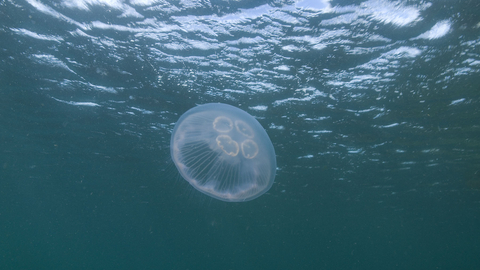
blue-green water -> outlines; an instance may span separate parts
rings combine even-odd
[[[480,5],[475,1],[194,1],[81,1],[0,0],[0,269],[477,269],[480,264],[480,33]],[[170,159],[170,134],[180,115],[196,105],[213,102],[229,103],[250,113],[264,126],[276,150],[278,171],[272,188],[258,199],[242,203],[229,203],[213,199],[199,192],[182,179]]]

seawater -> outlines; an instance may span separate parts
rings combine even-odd
[[[480,9],[474,1],[246,1],[204,0],[160,1],[5,0],[0,2],[0,152],[0,264],[2,269],[472,269],[479,265],[480,177],[479,71],[480,67]],[[220,102],[241,108],[256,118],[265,128],[275,148],[278,169],[273,187],[261,197],[247,203],[226,203],[201,195],[179,176],[171,160],[169,145],[171,133],[179,116],[195,105]]]

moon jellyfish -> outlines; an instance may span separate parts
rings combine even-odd
[[[171,137],[171,156],[178,170],[184,179],[190,183],[197,190],[207,195],[220,200],[230,202],[239,202],[252,200],[262,195],[270,189],[274,181],[276,169],[276,159],[273,145],[266,132],[257,120],[245,111],[229,105],[218,103],[211,103],[194,107],[182,115],[176,124]]]

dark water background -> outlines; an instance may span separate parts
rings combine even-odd
[[[205,1],[73,1],[0,0],[0,269],[478,269],[480,261],[480,6],[478,1]],[[278,169],[274,185],[267,194],[247,203],[225,203],[200,194],[181,179],[169,157],[170,132],[179,116],[194,105],[217,101],[240,107],[256,117],[266,129],[276,149]]]

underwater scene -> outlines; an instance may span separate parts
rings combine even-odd
[[[0,0],[0,269],[161,269],[184,270],[207,269],[231,270],[304,269],[480,269],[480,3],[476,0],[95,0]]]

